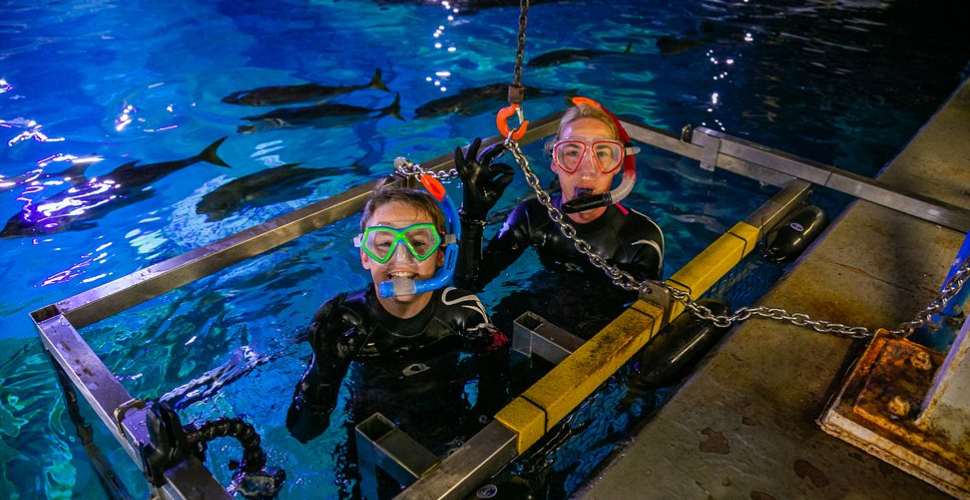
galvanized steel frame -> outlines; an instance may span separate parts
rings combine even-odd
[[[375,186],[375,181],[356,186],[340,194],[284,215],[213,243],[149,267],[69,298],[33,311],[31,315],[43,343],[55,362],[139,467],[140,463],[134,442],[145,438],[143,413],[135,411],[118,422],[114,412],[133,399],[81,337],[78,330],[182,286],[274,248],[360,211]],[[801,161],[809,170],[822,168],[782,153],[722,135],[715,165],[779,186],[799,175],[791,172],[791,166]],[[494,424],[467,443],[466,447],[489,441],[488,453],[478,448],[457,453],[435,470],[446,477],[462,476],[466,478],[483,476],[481,465],[466,465],[481,458],[506,462],[515,456],[515,438],[501,424]],[[162,498],[227,498],[224,490],[200,462],[188,461],[166,473],[169,483],[156,491]],[[701,159],[704,147],[696,142],[685,142],[659,128],[623,121],[632,137],[641,142],[694,159]],[[555,133],[560,114],[554,114],[535,121],[520,143],[527,144]],[[448,154],[423,163],[424,168],[437,171],[454,168],[453,158]],[[945,207],[939,211],[945,220],[964,223],[965,217]],[[739,151],[757,151],[757,157],[730,156],[735,143]],[[830,179],[850,176],[832,173],[824,182],[831,187],[842,185]],[[503,139],[494,135],[484,142],[490,144]],[[867,193],[865,189],[856,188],[861,197]],[[823,167],[831,172],[838,169]],[[479,471],[468,475],[467,470]],[[717,133],[705,132],[707,137]]]
[[[143,412],[132,411],[119,422],[115,415],[117,410],[133,399],[79,334],[78,330],[164,294],[181,286],[273,249],[292,240],[359,212],[372,192],[377,180],[354,187],[340,194],[286,214],[208,245],[156,264],[90,290],[33,311],[31,316],[43,344],[50,353],[57,369],[62,371],[137,465],[142,467],[135,442],[147,440]],[[199,461],[191,459],[165,473],[168,483],[155,492],[163,499],[231,498]],[[527,144],[554,133],[560,115],[556,114],[536,121],[520,143]],[[451,153],[422,163],[425,169],[438,171],[453,168],[454,162]],[[502,139],[496,136],[484,142],[490,144]]]

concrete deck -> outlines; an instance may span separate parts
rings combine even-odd
[[[810,499],[951,498],[936,488],[823,432],[815,422],[867,342],[848,340],[773,321],[751,320],[734,329],[641,431],[588,486],[574,496],[585,500],[644,499],[741,499],[764,500]],[[814,246],[759,303],[846,324],[891,328],[914,317],[936,294],[965,235],[867,202],[856,201]],[[970,209],[970,81],[966,82],[879,177],[887,184]]]

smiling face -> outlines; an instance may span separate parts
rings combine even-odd
[[[586,155],[574,173],[565,172],[553,163],[552,169],[557,175],[561,184],[563,202],[567,202],[580,196],[592,194],[600,194],[610,191],[615,172],[607,174],[602,173],[592,160],[592,155]],[[611,127],[598,119],[586,117],[578,119],[569,123],[563,127],[559,135],[559,140],[579,139],[587,141],[602,140],[616,140]],[[605,212],[606,207],[567,215],[576,222],[588,222],[597,218]]]
[[[376,290],[380,283],[398,276],[414,280],[424,280],[433,277],[438,267],[443,266],[444,256],[440,249],[430,257],[423,261],[418,261],[403,244],[398,244],[389,260],[382,265],[361,250],[360,254],[362,266],[370,272]],[[364,227],[381,226],[401,229],[419,223],[434,223],[430,215],[404,203],[392,202],[378,206],[365,223]],[[379,301],[390,314],[407,319],[417,313],[430,301],[431,291],[421,294],[383,298],[378,295]]]

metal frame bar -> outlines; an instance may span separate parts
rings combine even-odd
[[[558,364],[564,360],[584,343],[582,339],[532,312],[525,312],[513,321],[513,328],[512,351],[528,358],[534,354],[554,364]]]
[[[108,283],[31,312],[32,319],[44,346],[51,354],[52,360],[84,398],[137,465],[143,467],[134,443],[147,439],[143,412],[131,412],[119,426],[113,415],[121,406],[133,399],[78,333],[78,329],[85,327],[242,261],[261,254],[299,237],[354,214],[362,209],[377,180],[355,186],[340,194],[278,217],[205,246],[135,272]],[[165,473],[168,483],[156,491],[164,499],[203,498],[210,499],[229,498],[224,489],[198,460],[193,458]],[[560,113],[535,121],[520,143],[526,145],[555,132]],[[446,154],[422,163],[425,169],[438,171],[454,167],[452,154]],[[483,141],[488,144],[503,140],[498,135]]]
[[[397,427],[394,423],[379,413],[375,413],[355,426],[358,460],[358,470],[361,477],[361,492],[363,497],[375,500],[379,498],[378,493],[377,470],[383,470],[403,486],[409,486],[423,474],[439,463],[438,457]]]
[[[637,301],[616,319],[497,414],[495,420],[452,455],[395,498],[395,500],[459,500],[472,492],[481,482],[497,473],[511,460],[525,451],[584,400],[646,343],[660,328],[667,311],[645,301]],[[696,298],[703,294],[713,282],[714,274],[727,272],[752,250],[759,235],[779,220],[809,194],[812,185],[804,181],[795,180],[750,216],[764,222],[756,226],[742,222],[690,262],[671,279],[681,277],[674,285],[687,286],[692,297]],[[699,268],[716,270],[703,273],[695,273],[690,270]],[[675,310],[684,310],[678,301],[670,307]]]
[[[913,216],[965,233],[970,231],[970,210],[939,200],[934,199],[896,187],[889,186],[879,181],[772,149],[719,132],[702,127],[695,130],[690,141],[700,147],[702,160],[735,173],[775,185],[787,178],[798,178]],[[764,167],[772,171],[768,172],[751,165]]]
[[[119,423],[115,417],[115,410],[133,399],[62,314],[37,323],[42,342],[63,375],[68,378],[75,389],[91,406],[104,425],[109,429],[132,460],[141,468],[142,464],[136,443],[149,441],[148,431],[144,423],[144,415],[136,413],[127,416]],[[232,498],[197,458],[192,457],[176,467],[165,472],[167,483],[156,492],[161,498],[174,500],[189,499],[223,499],[228,500]]]
[[[132,422],[141,415],[137,411],[126,417],[119,428],[112,414],[122,405],[132,399],[80,336],[77,330],[257,255],[360,211],[376,181],[356,186],[338,195],[284,215],[213,243],[141,270],[51,305],[33,311],[31,315],[44,345],[52,354],[52,358],[115,436],[136,463],[140,464],[132,441],[141,437],[138,430],[144,423]],[[638,141],[694,159],[702,159],[703,148],[697,144],[699,137],[719,136],[721,143],[713,160],[717,166],[779,186],[798,176],[800,172],[788,173],[777,164],[790,167],[799,163],[808,171],[827,170],[826,185],[837,189],[852,177],[830,167],[825,167],[707,130],[694,139],[695,143],[682,141],[666,132],[649,126],[623,121],[628,131]],[[170,484],[159,490],[168,498],[192,498],[199,492],[197,479],[201,482],[203,490],[224,491],[201,464],[186,462],[184,470],[171,470]],[[488,441],[501,441],[504,445],[483,455],[481,451],[460,453],[461,460],[471,456],[514,457],[515,439],[509,437],[509,431],[488,426]],[[524,145],[555,133],[561,113],[537,119],[520,143]],[[963,221],[965,213],[958,213],[931,201],[921,205],[926,213],[936,211],[941,219]],[[422,163],[429,170],[442,170],[454,167],[450,153]],[[456,458],[435,470],[447,471],[460,460]],[[881,187],[876,181],[856,182],[874,189]],[[760,153],[749,159],[740,154],[746,151]],[[498,135],[484,141],[488,144],[503,140]],[[509,441],[513,443],[511,456],[504,450]],[[761,216],[761,223],[778,218]],[[856,188],[863,196],[872,190]],[[481,468],[472,475],[466,477],[479,477]]]

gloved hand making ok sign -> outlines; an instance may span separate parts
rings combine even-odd
[[[476,138],[469,146],[466,154],[462,154],[461,148],[456,148],[454,155],[455,164],[463,183],[463,201],[461,211],[462,218],[484,221],[489,210],[497,203],[506,188],[513,179],[514,171],[511,166],[501,163],[492,164],[492,161],[506,151],[504,144],[500,142],[490,146],[478,154],[482,139]]]

